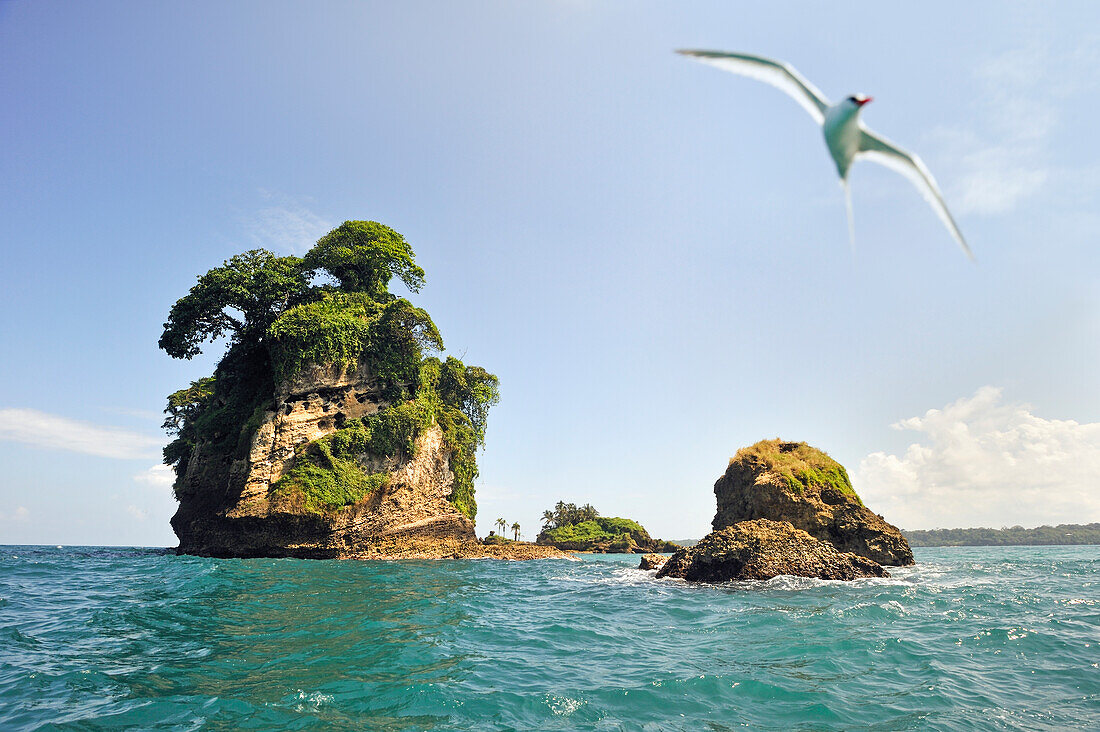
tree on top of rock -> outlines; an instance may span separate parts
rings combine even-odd
[[[305,266],[312,272],[322,271],[332,276],[343,291],[366,293],[376,300],[388,300],[394,297],[388,290],[390,280],[396,276],[411,292],[418,292],[423,285],[425,274],[422,268],[415,264],[413,251],[402,235],[382,224],[370,221],[347,221],[320,239],[304,258]]]
[[[377,384],[381,407],[376,418],[401,427],[402,441],[377,439],[373,449],[388,457],[390,444],[411,444],[424,428],[438,424],[450,451],[455,478],[452,502],[472,518],[474,514],[473,481],[477,474],[474,451],[483,444],[487,411],[498,399],[498,378],[482,368],[429,354],[443,350],[443,339],[428,313],[387,289],[395,277],[414,293],[424,285],[425,272],[416,264],[414,252],[402,235],[377,221],[347,221],[320,239],[303,257],[279,256],[260,248],[234,256],[199,277],[196,285],[172,307],[158,345],[173,358],[192,359],[209,343],[228,336],[227,348],[213,376],[201,379],[169,396],[165,428],[177,438],[165,448],[164,459],[182,475],[197,445],[228,460],[244,451],[267,410],[273,409],[276,387],[312,366],[366,369]]]
[[[199,277],[196,285],[172,307],[158,346],[174,358],[189,359],[200,353],[202,344],[228,334],[233,342],[260,340],[267,329],[284,310],[305,300],[310,296],[310,272],[303,268],[301,259],[293,256],[279,257],[266,250],[255,249],[233,257]]]
[[[321,239],[304,257],[278,256],[264,249],[255,249],[233,257],[199,277],[196,285],[172,307],[158,345],[174,358],[189,359],[200,353],[202,344],[228,334],[232,343],[260,343],[280,315],[296,306],[321,300],[330,292],[361,293],[376,304],[387,304],[399,299],[398,307],[391,306],[385,313],[401,325],[422,325],[430,320],[425,313],[387,291],[389,283],[395,275],[414,293],[424,284],[424,271],[416,265],[412,249],[399,233],[377,222],[347,221]],[[327,274],[337,281],[336,287],[310,284],[317,274]],[[432,340],[442,343],[432,323]]]

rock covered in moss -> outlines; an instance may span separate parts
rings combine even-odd
[[[817,539],[783,521],[758,519],[739,523],[711,533],[694,546],[677,551],[658,571],[657,577],[673,577],[698,582],[721,582],[733,580],[766,580],[781,575],[837,580],[849,580],[865,577],[886,577],[888,573],[878,563],[852,553],[839,553],[831,544]]]
[[[711,527],[717,531],[746,520],[765,519],[785,521],[818,539],[829,542],[841,552],[851,552],[884,565],[898,566],[914,564],[912,552],[901,531],[864,506],[853,489],[846,470],[825,453],[804,443],[767,440],[739,450],[714,486],[718,509]]]
[[[660,554],[652,553],[643,555],[639,565],[639,569],[644,570],[655,570],[660,568],[668,559]]]

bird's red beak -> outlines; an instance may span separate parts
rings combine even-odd
[[[871,97],[866,97],[860,100],[857,100],[857,104],[861,107],[872,101],[874,99]]]

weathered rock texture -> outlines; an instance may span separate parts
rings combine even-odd
[[[831,544],[817,539],[783,521],[759,519],[739,523],[711,533],[694,546],[677,551],[658,571],[657,577],[671,577],[700,582],[720,582],[732,580],[767,580],[779,575],[788,575],[837,580],[887,576],[886,571],[877,563],[855,554],[838,552]]]
[[[659,554],[650,553],[642,556],[639,566],[639,569],[646,570],[653,570],[658,569],[669,559]]]
[[[763,519],[786,521],[814,537],[828,542],[841,552],[851,552],[885,565],[900,566],[914,564],[912,552],[901,531],[864,506],[852,488],[845,469],[822,452],[803,443],[773,440],[762,442],[739,451],[730,462],[725,473],[713,486],[717,501],[717,512],[712,524],[713,529],[720,530],[746,520]]]
[[[298,446],[333,433],[349,419],[365,416],[386,405],[379,397],[378,386],[364,366],[346,369],[314,367],[276,389],[273,409],[262,414],[258,427],[244,425],[240,444],[251,446],[231,456],[205,453],[203,443],[196,446],[176,487],[181,506],[171,521],[183,553],[213,556],[286,556],[328,558],[375,555],[381,547],[396,547],[401,542],[420,547],[418,557],[439,541],[438,557],[456,553],[451,544],[477,546],[473,522],[448,502],[454,483],[449,451],[437,426],[427,430],[419,437],[414,455],[380,459],[364,455],[359,463],[369,472],[389,472],[389,484],[353,505],[322,513],[307,511],[300,500],[271,494],[272,485],[290,468]]]

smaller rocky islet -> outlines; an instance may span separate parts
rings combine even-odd
[[[775,439],[762,441],[738,451],[714,486],[718,510],[711,526],[716,531],[743,521],[761,518],[786,521],[816,538],[830,543],[842,552],[851,552],[885,565],[900,566],[913,564],[913,553],[900,530],[866,507],[853,488],[845,468],[823,451],[802,442],[793,442]]]
[[[640,523],[629,518],[600,516],[589,504],[578,509],[574,504],[559,502],[553,511],[544,513],[545,524],[535,543],[567,551],[601,553],[637,553],[670,552],[680,549],[679,545],[659,539],[654,539]]]
[[[780,575],[840,580],[889,576],[883,565],[900,566],[914,564],[912,551],[899,529],[865,507],[853,488],[845,469],[827,454],[803,442],[775,440],[765,440],[738,451],[713,487],[718,505],[711,532],[694,546],[680,549],[658,567],[657,577],[670,577],[701,582],[722,582],[732,580],[765,580]],[[656,559],[645,557],[640,569],[656,569]]]
[[[659,570],[663,564],[665,564],[668,558],[659,553],[648,553],[643,556],[639,565],[639,569],[646,570]]]
[[[835,580],[850,580],[862,577],[888,577],[886,570],[876,562],[852,553],[841,553],[830,543],[816,539],[788,522],[757,519],[740,522],[711,533],[694,546],[678,552],[660,567],[656,577],[671,577],[700,582],[723,582],[731,579],[746,580],[767,580],[779,575],[789,575]]]

